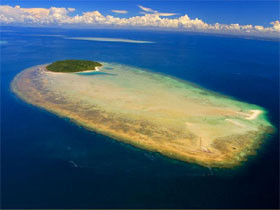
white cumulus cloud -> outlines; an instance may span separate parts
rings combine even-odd
[[[111,15],[104,15],[97,11],[90,11],[75,15],[71,15],[71,13],[76,10],[74,8],[52,7],[47,9],[45,8],[22,8],[18,6],[13,7],[8,5],[0,5],[0,24],[5,25],[15,25],[38,26],[55,26],[88,27],[95,27],[100,26],[105,27],[132,28],[130,27],[176,30],[219,33],[236,34],[247,34],[267,36],[275,36],[279,37],[280,33],[280,24],[279,20],[272,21],[268,27],[260,25],[254,25],[250,24],[246,25],[241,25],[237,23],[229,24],[216,23],[214,24],[209,24],[198,18],[191,19],[187,14],[176,18],[167,18],[177,14],[173,13],[162,13],[152,9],[138,5],[144,14],[142,15],[125,18],[116,17]],[[125,14],[128,11],[122,10],[111,10],[113,12]]]

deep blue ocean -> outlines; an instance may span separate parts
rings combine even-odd
[[[126,64],[166,74],[195,83],[208,89],[231,96],[240,100],[259,105],[268,110],[270,120],[278,129],[279,125],[279,42],[254,39],[180,32],[141,31],[121,30],[52,29],[38,28],[2,27],[1,38],[1,66],[1,208],[8,208],[169,208],[279,208],[279,135],[278,131],[264,142],[256,154],[241,166],[233,169],[220,169],[203,167],[170,159],[155,153],[144,151],[82,128],[68,120],[27,104],[16,97],[10,90],[10,84],[15,75],[28,67],[64,59],[85,59]],[[87,41],[65,39],[61,36],[41,36],[44,35],[61,35],[71,37],[99,37],[143,40],[156,42],[147,44]]]

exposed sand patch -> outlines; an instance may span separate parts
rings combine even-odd
[[[247,111],[252,113],[250,115],[250,113],[236,112],[239,114],[244,116],[248,116],[243,119],[252,120],[253,120],[257,118],[263,111],[261,110],[249,110]]]
[[[253,112],[251,116],[250,114],[250,116],[245,118],[245,119],[252,120],[256,119],[262,112],[261,110],[250,110],[250,112]]]

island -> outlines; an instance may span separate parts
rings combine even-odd
[[[46,66],[46,69],[53,72],[69,72],[71,73],[76,72],[80,72],[89,71],[98,70],[97,67],[101,67],[102,65],[101,63],[93,61],[83,60],[64,60],[60,61],[57,61],[51,64]]]
[[[11,89],[15,94],[26,102],[49,111],[60,116],[65,117],[86,128],[110,137],[115,140],[123,142],[145,150],[156,152],[167,157],[190,163],[194,163],[209,167],[222,167],[227,168],[237,166],[244,162],[249,156],[255,154],[260,145],[274,129],[273,125],[268,120],[266,110],[259,106],[241,101],[203,88],[186,81],[135,67],[113,63],[102,62],[102,70],[88,74],[80,71],[94,67],[98,64],[85,61],[60,61],[49,65],[40,65],[26,69],[18,74],[11,83]]]

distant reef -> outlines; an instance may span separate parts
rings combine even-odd
[[[69,73],[78,72],[93,70],[96,70],[96,67],[101,67],[102,65],[101,63],[93,61],[83,60],[63,60],[61,61],[57,61],[47,66],[46,69],[53,72],[71,72]]]

